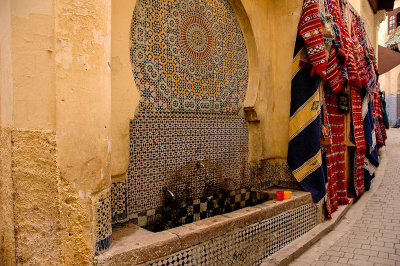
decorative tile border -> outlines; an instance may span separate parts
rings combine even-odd
[[[111,195],[110,190],[108,190],[101,194],[97,200],[95,204],[95,247],[97,252],[103,251],[109,248],[111,244],[112,240],[111,214],[111,205],[110,207]]]
[[[317,225],[317,210],[315,204],[308,204],[288,211],[276,216],[246,227],[238,231],[229,233],[175,253],[169,256],[147,263],[146,265],[227,265],[233,264],[238,265],[259,265],[263,259],[276,252],[295,239],[303,235]]]

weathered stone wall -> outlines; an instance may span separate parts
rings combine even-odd
[[[14,226],[14,210],[13,206],[14,198],[14,186],[11,174],[11,132],[9,128],[4,128],[0,128],[0,192],[0,233],[0,264],[9,265],[15,265],[15,249]]]
[[[52,131],[28,130],[13,130],[11,134],[12,170],[12,177],[14,184],[14,208],[15,250],[16,260],[17,264],[59,264],[63,262],[61,251],[62,242],[61,238],[62,226],[60,219],[60,183],[56,159],[57,151],[56,147],[55,136]]]

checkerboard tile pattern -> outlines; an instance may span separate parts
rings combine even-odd
[[[262,260],[276,252],[297,238],[303,235],[316,226],[317,211],[314,204],[308,204],[291,210],[271,218],[264,220],[259,223],[248,226],[235,232],[232,232],[181,251],[155,261],[149,262],[145,265],[155,265],[159,266],[168,265],[257,265],[261,264]]]
[[[220,195],[206,197],[182,203],[183,204],[179,207],[185,209],[180,212],[185,214],[180,219],[181,224],[185,224],[232,211],[254,205],[252,201],[250,189],[242,189],[231,191],[226,195],[218,194]],[[160,207],[135,214],[131,217],[130,222],[139,226],[145,226],[153,224],[159,219],[163,212],[163,207]],[[256,196],[259,204],[262,200],[260,195],[257,191]]]

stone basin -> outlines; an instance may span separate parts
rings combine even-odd
[[[279,188],[274,188],[263,191],[269,195],[270,200],[254,206],[241,209],[228,213],[208,218],[178,227],[155,233],[146,230],[133,224],[126,224],[113,227],[113,243],[109,249],[95,258],[95,264],[102,265],[134,265],[149,262],[207,241],[260,222],[288,211],[309,204],[314,204],[310,193],[301,191],[286,189],[292,192],[292,198],[282,201],[276,201],[275,196],[277,190],[283,190]]]

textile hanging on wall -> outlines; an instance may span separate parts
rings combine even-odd
[[[315,202],[319,201],[326,195],[325,178],[324,171],[322,165],[322,159],[320,143],[320,130],[321,126],[320,115],[321,111],[320,106],[320,79],[316,75],[312,76],[306,52],[306,44],[302,36],[298,35],[296,40],[292,74],[291,102],[289,128],[289,138],[288,163],[292,170],[294,176],[303,188],[311,193]]]
[[[365,190],[364,183],[364,171],[365,149],[365,142],[362,111],[361,104],[361,92],[351,87],[352,116],[353,118],[353,130],[354,138],[356,146],[356,150],[354,155],[353,178],[353,183],[355,191],[356,196],[359,196]]]
[[[329,123],[332,135],[332,146],[327,150],[328,184],[328,191],[333,189],[337,191],[337,196],[336,194],[338,204],[345,205],[349,203],[347,195],[347,189],[345,173],[345,152],[346,148],[345,143],[345,121],[344,114],[339,112],[337,96],[331,89],[325,88],[324,90],[325,100]]]
[[[316,74],[324,78],[327,67],[325,48],[324,38],[321,21],[319,9],[319,4],[317,0],[305,0],[303,4],[303,8],[298,27],[298,34],[302,36],[305,45],[305,49],[307,50],[308,59],[312,67],[310,74],[312,76]]]
[[[289,148],[288,161],[296,178],[306,190],[313,193],[314,198],[323,192],[321,185],[325,178],[324,171],[320,172],[320,161],[325,162],[321,152],[321,144],[316,143],[319,135],[317,125],[322,123],[316,120],[320,111],[309,107],[311,102],[316,102],[318,96],[313,94],[318,90],[318,80],[312,80],[313,74],[318,74],[324,84],[330,89],[327,93],[328,118],[332,135],[332,147],[327,148],[325,174],[328,182],[326,202],[329,214],[335,210],[338,204],[349,204],[346,185],[344,153],[346,149],[345,138],[345,119],[343,113],[339,113],[337,93],[343,93],[351,103],[352,126],[356,151],[354,157],[353,180],[356,196],[361,194],[369,184],[370,178],[364,176],[365,164],[372,162],[369,157],[377,159],[377,150],[371,141],[378,139],[378,143],[384,144],[384,133],[381,129],[379,110],[375,106],[381,105],[379,101],[374,102],[374,107],[370,112],[371,121],[364,120],[368,111],[363,116],[361,91],[368,96],[376,89],[378,78],[376,59],[361,18],[347,0],[326,0],[323,5],[319,6],[319,1],[305,0],[299,24],[299,36],[297,36],[292,79],[292,86]],[[323,41],[330,48],[328,58],[326,58],[325,49],[321,49]],[[324,32],[330,32],[325,28],[333,28],[334,36],[328,35],[324,36]],[[348,111],[351,107],[341,103],[342,111]],[[305,67],[308,61],[312,69],[307,73]],[[350,88],[350,95],[343,92],[344,88]],[[309,137],[302,139],[302,134],[307,131]],[[325,137],[321,143],[325,144]],[[304,186],[304,180],[308,181]],[[326,127],[319,129],[323,131]],[[371,173],[368,167],[367,172]],[[363,132],[368,129],[368,133]]]
[[[376,143],[376,136],[374,120],[372,111],[373,107],[370,96],[364,89],[362,92],[362,105],[363,121],[365,141],[368,148],[365,150],[364,175],[364,182],[365,190],[370,190],[371,181],[374,176],[374,172],[379,165]]]
[[[333,92],[337,92],[341,90],[342,81],[342,77],[340,69],[340,65],[336,46],[333,45],[330,50],[328,63],[327,68],[327,75],[326,75],[329,85]]]
[[[378,149],[385,145],[386,139],[387,139],[386,130],[384,123],[383,115],[382,100],[381,95],[380,86],[379,82],[378,82],[373,95],[374,103],[374,108],[377,121],[377,123],[376,127],[377,127],[380,134],[380,135],[377,139]]]

